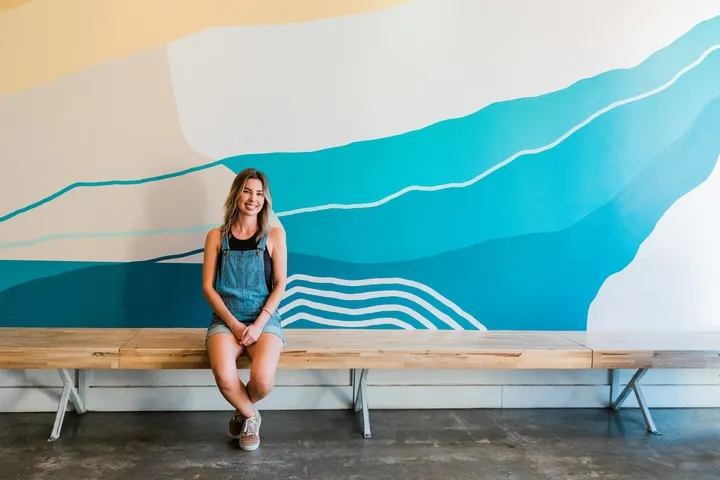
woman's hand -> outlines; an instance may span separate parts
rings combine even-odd
[[[245,333],[248,328],[240,322],[236,322],[234,326],[230,328],[231,331],[234,336],[238,342],[240,344],[244,344],[242,340]]]
[[[246,328],[244,333],[240,341],[241,344],[247,346],[251,345],[257,341],[259,337],[262,332],[260,328],[255,324],[251,324]]]

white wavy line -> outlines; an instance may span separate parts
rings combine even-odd
[[[349,280],[331,277],[319,277],[302,274],[292,274],[288,279],[288,286],[294,281],[304,281],[312,283],[327,283],[345,286],[366,286],[389,285],[395,285],[399,284],[415,288],[429,294],[452,310],[480,330],[487,330],[485,326],[483,325],[471,315],[463,310],[457,305],[430,287],[422,283],[397,277],[383,278],[374,278],[358,280]]]
[[[346,327],[355,328],[359,328],[371,326],[388,325],[393,325],[398,326],[406,330],[418,330],[406,322],[397,319],[389,318],[382,318],[362,320],[356,320],[350,321],[327,319],[313,315],[304,313],[299,313],[281,321],[283,328],[299,320],[308,320],[321,325]]]
[[[600,116],[621,106],[641,100],[657,94],[672,86],[681,77],[702,63],[713,52],[720,49],[720,44],[709,48],[696,60],[679,71],[666,83],[644,93],[615,102],[594,113],[579,124],[573,127],[553,142],[539,148],[523,150],[494,165],[471,179],[463,182],[455,182],[431,186],[424,186],[414,185],[406,187],[377,201],[349,204],[328,204],[302,208],[276,213],[277,218],[334,209],[338,210],[361,209],[378,207],[410,192],[431,192],[454,188],[463,188],[474,184],[498,170],[508,165],[521,156],[538,154],[553,148]],[[52,236],[47,236],[24,241],[19,241],[6,244],[0,244],[0,249],[14,248],[27,244],[35,244],[57,240]],[[125,231],[96,234],[87,233],[71,234],[65,234],[77,239],[97,235],[101,235],[105,237],[122,236],[127,236]],[[150,236],[158,234],[162,231],[147,230],[129,236]],[[188,227],[185,231],[194,231],[200,227]]]
[[[298,307],[306,306],[317,310],[348,315],[359,315],[392,312],[400,312],[409,316],[418,321],[429,330],[437,330],[437,327],[430,321],[410,308],[400,305],[394,304],[375,306],[356,308],[349,308],[299,299],[292,302],[280,309],[280,314],[283,315],[287,312],[289,312]]]
[[[498,170],[508,165],[518,158],[525,155],[532,155],[544,152],[553,148],[568,138],[573,134],[600,116],[621,106],[641,100],[657,94],[672,86],[679,78],[699,65],[713,52],[720,49],[720,45],[714,45],[706,50],[698,59],[678,72],[667,82],[661,86],[644,93],[615,102],[594,113],[582,122],[572,128],[553,142],[539,148],[523,150],[494,165],[480,174],[465,182],[456,182],[430,186],[408,186],[379,200],[371,202],[350,204],[329,204],[312,207],[306,207],[277,213],[278,217],[295,215],[333,209],[361,209],[378,207],[405,194],[413,191],[430,192],[454,188],[463,188],[471,185],[488,176]]]
[[[411,301],[427,310],[440,320],[455,330],[461,330],[463,329],[456,321],[427,302],[423,299],[407,292],[396,290],[377,290],[358,293],[348,293],[333,291],[328,291],[298,286],[286,290],[284,298],[286,300],[297,294],[303,294],[341,300],[355,301],[396,297],[406,299]]]

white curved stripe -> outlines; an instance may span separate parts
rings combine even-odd
[[[428,329],[433,330],[437,330],[437,328],[432,322],[425,318],[417,312],[407,307],[401,305],[393,304],[354,308],[348,308],[305,300],[299,299],[291,302],[280,309],[280,314],[283,315],[299,307],[308,307],[317,310],[347,315],[361,315],[377,313],[396,312],[400,312],[405,314],[420,322]]]
[[[422,283],[397,277],[383,278],[375,278],[356,280],[350,280],[331,277],[319,277],[302,274],[294,274],[288,277],[288,286],[294,281],[304,281],[312,283],[326,283],[347,286],[366,286],[389,285],[404,285],[410,287],[416,288],[431,295],[440,302],[450,308],[459,315],[480,330],[488,330],[482,324],[471,315],[463,310],[457,305],[430,287]]]
[[[706,50],[699,58],[676,73],[669,81],[658,87],[638,95],[622,100],[614,102],[591,115],[582,122],[576,125],[554,141],[541,147],[520,151],[487,169],[478,175],[464,182],[454,182],[430,186],[420,186],[416,185],[408,186],[392,194],[375,201],[350,204],[328,204],[302,208],[276,213],[277,218],[334,209],[345,210],[373,208],[381,206],[401,196],[414,191],[423,192],[432,192],[457,188],[464,188],[472,185],[503,168],[522,156],[533,155],[547,151],[555,147],[597,118],[619,107],[639,101],[657,94],[672,86],[678,79],[699,65],[712,53],[720,49],[720,45],[714,45]],[[97,233],[69,233],[61,237],[52,235],[9,243],[1,244],[0,249],[15,248],[31,244],[46,243],[68,237],[79,239],[97,236]],[[119,231],[103,233],[102,236],[109,237],[121,236],[126,237],[150,237],[168,232],[164,230],[141,230],[132,232]],[[192,232],[206,227],[192,226],[177,230],[181,233]],[[12,223],[14,229],[16,224]]]
[[[347,321],[341,320],[328,319],[305,313],[299,313],[289,317],[281,322],[282,326],[285,327],[301,320],[307,320],[318,324],[330,326],[356,328],[385,325],[393,325],[398,326],[406,330],[416,330],[418,329],[401,320],[390,318],[383,318]]]
[[[720,15],[720,2],[709,0],[612,0],[596,1],[558,0],[515,0],[511,2],[491,2],[475,0],[414,0],[406,5],[367,14],[273,26],[210,28],[168,44],[169,68],[183,132],[195,150],[213,159],[252,153],[309,151],[400,134],[443,120],[465,116],[495,102],[546,94],[607,71],[635,66],[706,19]]]
[[[359,293],[349,293],[314,289],[300,286],[296,286],[286,290],[284,298],[286,300],[297,294],[303,294],[334,299],[354,301],[396,297],[407,299],[424,308],[434,315],[438,319],[454,329],[459,330],[463,329],[456,321],[421,298],[408,292],[396,290],[379,290],[367,291]]]
[[[527,155],[533,155],[547,151],[557,146],[576,132],[590,123],[597,118],[619,107],[639,101],[657,94],[672,86],[679,78],[699,65],[712,53],[720,49],[720,45],[714,45],[706,50],[700,57],[677,73],[663,85],[638,95],[614,102],[589,116],[582,122],[576,125],[554,141],[541,147],[519,151],[506,159],[496,164],[469,180],[462,182],[454,182],[430,186],[420,186],[416,185],[408,186],[394,193],[375,201],[349,204],[329,204],[311,207],[306,207],[278,213],[278,217],[289,216],[300,214],[339,209],[344,210],[374,208],[382,205],[410,192],[432,192],[456,188],[464,188],[474,184],[513,162],[518,158]]]
[[[607,278],[589,307],[587,325],[587,331],[720,331],[720,219],[717,210],[720,205],[720,155],[712,172],[705,181],[676,201],[664,214],[651,233],[640,245],[632,261],[623,269]]]

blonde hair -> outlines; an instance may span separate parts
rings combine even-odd
[[[224,216],[223,223],[220,228],[221,236],[225,236],[229,235],[232,227],[240,214],[237,201],[246,184],[249,179],[257,179],[263,184],[264,203],[262,208],[258,215],[258,228],[255,237],[258,240],[270,230],[270,211],[272,207],[272,202],[269,187],[268,179],[264,173],[253,168],[247,168],[237,174],[232,184],[224,205]]]

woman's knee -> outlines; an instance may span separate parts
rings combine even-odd
[[[250,379],[250,383],[255,391],[259,394],[264,396],[270,393],[274,387],[275,381],[275,377],[274,372],[266,370],[260,370],[258,371],[251,371]]]
[[[222,390],[231,390],[237,387],[239,380],[236,364],[237,358],[241,352],[241,348],[234,339],[226,335],[219,334],[215,334],[208,339],[207,346],[208,356],[211,369],[218,387]]]
[[[239,384],[239,379],[236,369],[235,371],[225,368],[221,369],[213,369],[213,374],[218,388],[224,391],[231,391],[237,388]]]
[[[276,371],[280,354],[283,347],[282,339],[272,334],[262,334],[257,343],[248,347],[248,353],[251,358],[252,362],[249,385],[250,386],[254,397],[264,397],[274,388]]]

